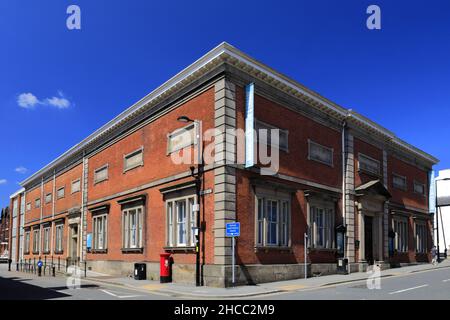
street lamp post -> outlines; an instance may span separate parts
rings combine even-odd
[[[200,261],[200,232],[203,231],[201,227],[200,207],[201,187],[201,181],[203,173],[203,143],[201,125],[201,121],[197,120],[193,120],[186,116],[180,116],[177,120],[181,122],[187,123],[192,122],[195,124],[194,129],[198,131],[196,132],[197,150],[197,170],[196,174],[194,165],[190,167],[191,171],[191,175],[195,178],[197,203],[195,208],[196,214],[196,225],[194,234],[196,239],[195,245],[196,259],[196,286],[201,286]]]

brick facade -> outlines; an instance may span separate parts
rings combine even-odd
[[[299,277],[304,273],[306,249],[308,273],[335,273],[337,259],[341,256],[348,258],[352,270],[362,270],[373,260],[384,264],[427,261],[431,242],[431,222],[428,213],[428,172],[437,160],[423,152],[383,138],[384,129],[376,127],[377,132],[357,116],[351,117],[337,107],[324,106],[329,103],[295,83],[269,70],[250,71],[262,66],[228,45],[223,44],[204,57],[177,76],[185,78],[177,83],[151,94],[127,111],[127,115],[113,121],[110,129],[97,132],[69,153],[23,182],[25,203],[31,205],[26,210],[23,232],[30,232],[30,247],[33,243],[33,230],[40,229],[40,252],[24,252],[19,259],[32,259],[43,255],[85,261],[92,270],[127,275],[133,274],[133,262],[146,262],[148,278],[158,279],[159,275],[159,254],[165,252],[173,254],[173,281],[193,282],[196,256],[188,223],[194,221],[194,216],[179,214],[191,206],[196,193],[191,163],[174,164],[173,153],[194,156],[200,144],[191,144],[171,153],[168,144],[170,134],[187,125],[176,120],[182,115],[200,121],[203,136],[210,129],[217,129],[211,138],[204,140],[203,151],[214,145],[213,162],[204,164],[199,212],[201,219],[200,246],[203,282],[207,285],[229,286],[231,270],[231,239],[225,236],[225,223],[233,221],[241,222],[241,236],[236,240],[237,283],[254,283]],[[245,84],[255,82],[255,119],[288,132],[288,148],[279,152],[279,171],[273,175],[261,175],[261,164],[246,169],[238,160],[242,147],[230,129],[245,130]],[[408,252],[390,252],[393,221],[399,215],[408,222]],[[418,220],[425,222],[427,232],[426,253],[416,253],[416,224]],[[314,160],[309,149],[312,142],[331,152],[330,164]],[[379,173],[374,175],[360,169],[359,154],[364,154],[379,163]],[[142,149],[142,162],[128,171],[124,169],[125,156]],[[346,225],[345,251],[338,251],[335,227]],[[51,227],[51,251],[43,253],[43,227]],[[403,191],[393,187],[393,173],[406,177],[407,189]],[[56,251],[56,226],[63,224],[62,251]],[[94,218],[104,215],[106,232],[94,230]],[[99,182],[94,179],[99,169],[107,167],[107,178]],[[426,186],[422,195],[414,191],[414,180]],[[275,212],[278,220],[271,225],[267,217]],[[79,180],[79,190],[71,192],[72,185]],[[56,196],[63,186],[65,191],[62,197]],[[34,207],[38,197],[41,201],[40,208]],[[46,194],[52,194],[52,199],[46,203]],[[276,225],[276,236],[269,230]],[[372,239],[371,245],[365,244],[364,239]],[[306,247],[304,240],[305,232],[309,239]],[[234,56],[228,55],[227,50],[235,52]],[[181,246],[177,241],[188,239]],[[136,224],[128,221],[137,217]]]

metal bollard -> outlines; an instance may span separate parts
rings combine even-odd
[[[19,262],[16,262],[16,271],[19,271]]]
[[[52,276],[55,277],[55,269],[56,269],[54,265],[52,265]]]
[[[87,275],[87,262],[85,259],[84,264],[84,276],[86,279]]]
[[[60,271],[60,257],[58,257],[58,271]]]
[[[8,259],[8,271],[11,271],[11,267],[12,259]]]

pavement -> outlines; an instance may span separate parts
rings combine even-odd
[[[147,280],[134,280],[133,278],[117,277],[113,277],[102,274],[96,274],[91,272],[86,279],[95,282],[112,284],[129,288],[142,289],[151,291],[155,293],[160,293],[175,296],[189,297],[195,299],[218,299],[225,298],[229,299],[248,298],[255,298],[268,295],[298,291],[309,290],[326,287],[355,282],[367,281],[369,274],[364,272],[353,273],[348,275],[328,275],[324,276],[274,282],[255,285],[249,285],[226,288],[204,287],[197,287],[193,285],[174,283],[161,284],[157,281]],[[450,260],[443,260],[439,265],[425,264],[421,264],[399,268],[388,269],[380,272],[381,278],[395,277],[408,275],[423,271],[445,269],[450,268]]]
[[[367,290],[367,280],[370,275],[363,272],[346,275],[332,275],[243,286],[230,288],[196,287],[192,285],[176,283],[161,284],[157,281],[147,280],[135,280],[128,277],[119,277],[88,271],[86,278],[82,277],[79,284],[80,290],[70,289],[70,278],[62,275],[52,277],[48,275],[39,278],[36,274],[12,271],[7,271],[7,265],[0,265],[0,287],[8,288],[6,297],[0,297],[4,299],[129,299],[149,299],[153,300],[170,299],[315,299],[397,299],[409,293],[408,297],[425,298],[429,297],[450,299],[450,260],[445,260],[438,265],[425,264],[385,270],[380,272],[380,280],[382,285],[380,290]],[[425,295],[423,290],[430,290]]]

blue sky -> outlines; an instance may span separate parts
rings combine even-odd
[[[439,158],[441,162],[435,169],[450,168],[449,140],[450,98],[450,2],[445,0],[411,1],[225,1],[161,1],[135,0],[126,1],[86,0],[2,0],[0,4],[0,111],[1,130],[0,149],[0,207],[8,204],[10,194],[19,189],[18,182],[42,167],[222,41],[227,41],[257,59],[284,73],[339,104],[358,111],[393,131],[400,137]],[[366,9],[372,3],[381,7],[382,30],[366,29]],[[81,8],[81,30],[68,30],[66,26],[66,8],[74,3]]]

